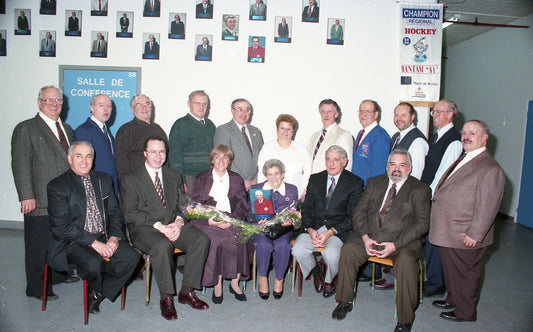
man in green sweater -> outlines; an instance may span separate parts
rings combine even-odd
[[[213,144],[215,129],[214,123],[206,117],[206,113],[209,107],[209,97],[204,90],[197,90],[190,93],[188,103],[190,111],[187,115],[175,121],[171,129],[169,139],[169,167],[183,174],[187,192],[191,191],[194,178],[199,172],[209,169],[210,165],[209,154],[214,146]]]

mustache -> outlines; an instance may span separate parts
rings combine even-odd
[[[469,139],[466,138],[461,141],[464,143],[468,143],[466,142],[471,143],[473,142]]]

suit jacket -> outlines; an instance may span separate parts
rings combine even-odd
[[[95,152],[95,157],[93,166],[94,170],[108,174],[112,178],[114,185],[116,195],[118,196],[118,178],[115,164],[114,153],[114,138],[108,129],[109,139],[104,133],[97,123],[90,118],[90,117],[74,131],[74,141],[78,140],[87,141],[91,143]],[[112,151],[111,145],[113,145],[113,149]],[[111,144],[110,142],[109,137],[111,140]]]
[[[41,0],[41,9],[50,9],[48,10],[56,9],[56,0],[48,0],[50,1],[45,0]]]
[[[69,17],[68,26],[68,30],[71,31],[78,31],[79,29],[79,21],[78,17],[71,17],[73,16]]]
[[[6,52],[6,40],[2,38],[0,40],[0,53],[5,54]]]
[[[129,18],[125,17],[127,18],[121,17],[120,20],[121,29],[125,31],[127,31],[127,30],[129,26]]]
[[[315,3],[315,5],[310,15],[308,15],[309,6],[305,6],[303,11],[302,14],[302,20],[305,20],[305,18],[314,18],[318,19],[319,15],[319,8]]]
[[[28,20],[26,16],[18,16],[18,29],[21,30],[29,30],[29,25]]]
[[[358,177],[346,170],[343,170],[339,178],[328,206],[326,201],[328,173],[325,171],[311,175],[307,189],[305,200],[302,206],[302,229],[311,228],[317,230],[324,225],[329,229],[333,227],[337,231],[337,235],[343,242],[352,229],[352,217],[355,207],[358,202],[363,191],[363,181]]]
[[[171,24],[171,34],[175,34],[182,35],[184,34],[184,24],[182,21],[176,22],[177,21],[172,21]]]
[[[486,150],[458,169],[443,182],[442,178],[434,192],[431,216],[431,223],[429,239],[432,244],[449,248],[470,249],[465,247],[463,243],[464,237],[459,234],[464,233],[471,238],[479,242],[474,249],[488,246],[493,243],[494,231],[494,220],[498,211],[503,196],[505,181],[505,175],[502,169]]]
[[[78,243],[88,247],[100,234],[90,234],[84,230],[87,210],[87,202],[85,190],[81,177],[75,174],[71,169],[64,173],[50,182],[47,187],[49,204],[48,209],[50,220],[51,239],[49,240],[48,261],[53,268],[59,271],[68,271],[66,248],[69,244]],[[114,193],[112,180],[107,174],[94,171],[90,171],[90,176],[95,193],[96,201],[104,226],[104,230],[107,239],[112,236],[124,239],[123,226],[123,218]]]
[[[92,52],[96,52],[107,53],[107,41],[105,40],[100,40],[100,51],[98,51],[98,40],[94,40],[92,46]]]
[[[323,141],[314,159],[313,158],[311,173],[313,174],[318,173],[326,169],[325,162],[325,155],[328,148],[333,145],[338,145],[344,148],[348,156],[348,162],[346,169],[350,170],[352,167],[352,157],[354,142],[353,137],[351,133],[341,128],[338,124],[335,124],[329,128]],[[308,144],[307,149],[312,157],[318,141],[322,132],[321,130],[312,134]]]
[[[206,8],[206,12],[204,13],[203,4],[201,3],[196,5],[196,16],[197,18],[200,14],[208,14],[211,18],[213,15],[213,5],[210,3],[208,4]]]
[[[231,166],[231,169],[242,176],[246,180],[251,180],[257,177],[258,169],[258,156],[264,142],[260,130],[252,125],[247,124],[252,146],[252,154],[251,154],[240,129],[233,119],[227,123],[216,128],[214,139],[214,145],[223,144],[229,146],[232,150],[234,154],[234,159]]]
[[[340,40],[344,39],[343,38],[343,30],[342,25],[336,26],[338,25],[334,24],[331,26],[330,33],[331,39]]]
[[[249,15],[250,17],[255,16],[261,16],[265,17],[266,15],[267,6],[262,1],[259,5],[259,9],[258,7],[256,3],[255,3],[250,6],[250,10]]]
[[[38,113],[34,118],[19,123],[14,129],[11,143],[12,147],[11,155],[12,157],[12,170],[19,200],[36,199],[36,209],[29,215],[34,216],[42,216],[48,214],[47,209],[48,201],[46,187],[51,180],[63,173],[70,168],[68,163],[67,156],[59,141]],[[72,143],[73,133],[72,128],[64,122],[63,124],[67,138]]]
[[[152,9],[151,5],[150,0],[147,0],[145,1],[144,12],[156,13],[160,13],[160,1],[158,0],[154,0],[154,8]]]
[[[252,46],[248,48],[248,58],[255,58],[259,57],[260,58],[264,58],[265,56],[265,50],[263,47],[259,46],[254,50]]]
[[[205,52],[202,44],[197,46],[196,56],[206,56],[210,58],[208,59],[211,59],[212,53],[212,46],[208,45],[207,46]]]
[[[284,27],[283,24],[284,23],[279,23],[278,26],[278,33],[279,37],[283,38],[287,38],[289,35],[288,23],[287,25],[286,23]]]
[[[147,41],[145,44],[145,49],[144,54],[153,55],[159,55],[159,47],[158,43],[154,41],[152,44],[152,48],[150,50],[150,41]]]
[[[353,161],[352,172],[363,179],[366,183],[367,179],[371,177],[383,174],[386,172],[386,166],[390,148],[390,138],[387,132],[381,126],[377,125],[361,140],[357,149],[353,151]],[[361,134],[361,130],[356,139],[356,143]]]
[[[369,179],[362,196],[354,211],[353,224],[353,232],[349,238],[363,246],[363,242],[361,237],[366,234],[379,243],[384,242],[393,242],[397,250],[409,247],[418,252],[422,246],[423,236],[427,233],[429,225],[431,190],[428,186],[410,175],[403,184],[392,203],[391,208],[380,228],[378,218],[380,209],[386,195],[389,182],[388,175],[384,174]]]
[[[234,37],[238,38],[238,35],[237,30],[230,31],[227,27],[225,27],[222,32],[222,37]]]
[[[48,44],[47,45],[47,40],[48,39],[45,38],[41,39],[40,50],[40,51],[55,52],[55,41],[51,39],[48,40]]]

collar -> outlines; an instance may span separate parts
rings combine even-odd
[[[106,124],[101,122],[93,116],[92,115],[90,119],[96,123],[100,129],[103,129],[103,126]]]
[[[415,128],[414,124],[412,122],[411,124],[408,128],[401,131],[400,132],[400,138],[406,137],[404,136],[413,129]]]
[[[406,178],[401,181],[396,183],[396,192],[398,193],[401,188],[409,177],[408,175]],[[392,186],[393,182],[389,179],[389,183],[387,189],[387,193]]]
[[[159,177],[162,183],[162,167],[161,167],[158,169],[154,169],[148,165],[146,161],[145,162],[145,167],[153,183],[155,180],[155,173],[158,172]]]
[[[261,189],[268,190],[277,191],[283,196],[285,196],[286,189],[284,181],[282,181],[280,187],[277,189],[273,189],[271,185],[270,185],[267,180],[263,186],[263,188]]]
[[[244,125],[239,124],[235,119],[232,119],[232,120],[237,126],[239,130],[241,130],[243,126]],[[245,122],[244,126],[247,131],[248,129],[247,124]]]
[[[363,128],[365,132],[365,136],[372,130],[376,127],[378,126],[378,125],[377,121],[375,121],[370,124],[370,125],[365,128]]]
[[[205,123],[206,122],[205,119],[205,117],[201,118],[196,117],[192,112],[189,112],[189,115],[198,121],[202,121],[202,119]]]
[[[45,122],[48,126],[55,126],[56,121],[50,118],[40,111],[39,110],[39,115]],[[58,121],[62,124],[61,118],[58,118],[57,122]]]
[[[321,130],[326,129],[327,132],[329,132],[329,131],[334,129],[334,128],[339,125],[335,122],[326,128],[322,128]]]
[[[450,123],[446,125],[440,129],[437,130],[438,136],[437,142],[447,131],[454,127],[453,122],[450,122]]]

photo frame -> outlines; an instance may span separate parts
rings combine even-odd
[[[185,39],[186,27],[186,19],[187,13],[170,12],[169,15],[168,39]]]
[[[344,35],[345,23],[345,19],[333,18],[328,18],[327,31],[327,44],[340,45],[344,45]]]
[[[41,0],[40,9],[39,13],[42,15],[56,15],[56,0]]]
[[[281,43],[291,43],[292,27],[292,17],[286,16],[275,16],[275,24],[274,41]]]
[[[7,56],[7,30],[0,30],[0,56]]]
[[[266,21],[267,17],[267,0],[249,0],[250,2],[249,19],[253,21]]]
[[[65,36],[75,36],[80,37],[82,33],[81,26],[82,28],[82,11],[80,10],[65,10]]]
[[[159,39],[160,35],[159,33],[143,33],[143,51],[142,58],[145,59],[159,60],[160,50],[160,43],[159,45],[160,37]]]
[[[144,5],[143,16],[146,17],[160,17],[160,11],[161,5],[160,0],[144,0]]]
[[[222,40],[236,41],[238,40],[239,32],[239,15],[231,14],[225,14],[223,15],[222,24]]]
[[[271,190],[255,189],[250,189],[249,192],[251,209],[252,221],[256,221],[265,219],[269,220],[275,216],[274,210],[271,197],[272,193]]]
[[[249,47],[248,48],[248,62],[259,63],[265,63],[265,44],[266,38],[263,36],[249,36],[248,43]]]
[[[212,19],[213,17],[213,1],[211,0],[196,0],[196,18],[199,19]]]
[[[16,35],[31,35],[31,9],[27,8],[26,9],[18,8],[19,9],[14,9],[14,24],[15,28],[14,33]]]
[[[195,56],[195,60],[198,61],[212,61],[212,53],[213,45],[212,47],[213,36],[211,35],[196,35],[195,38],[196,51]]]
[[[91,0],[91,16],[107,16],[108,10],[108,0]]]
[[[318,0],[302,0],[302,22],[308,22],[319,23],[319,7],[320,5]]]
[[[56,57],[56,31],[50,30],[39,30],[39,57]]]
[[[91,34],[91,51],[90,56],[92,57],[105,58],[107,57],[108,47],[108,32],[102,31],[92,31]]]
[[[134,11],[117,11],[116,18],[116,38],[132,38],[133,36]]]

